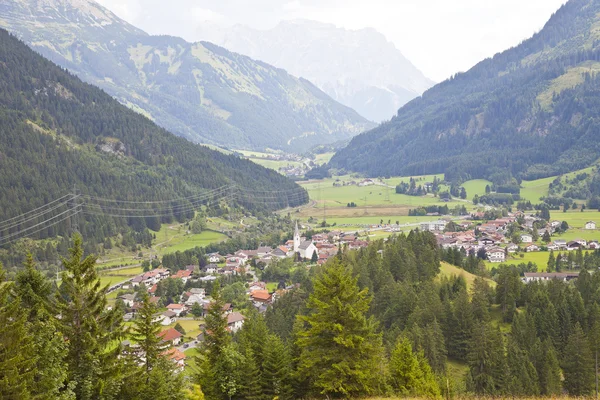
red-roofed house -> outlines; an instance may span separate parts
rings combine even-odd
[[[256,291],[251,292],[251,300],[256,303],[269,304],[271,303],[272,299],[272,297],[267,290],[254,290]]]
[[[176,346],[180,344],[182,338],[182,334],[173,328],[169,328],[169,329],[160,332],[157,336],[161,338],[163,341],[168,343],[171,345]]]
[[[177,278],[182,280],[184,284],[185,284],[192,274],[192,271],[186,270],[181,270],[177,272],[173,277],[177,279]]]
[[[180,371],[185,367],[185,363],[186,355],[182,352],[178,350],[175,348],[171,348],[164,352],[163,355],[164,355],[175,363]]]

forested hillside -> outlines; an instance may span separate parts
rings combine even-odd
[[[446,179],[458,181],[470,178],[486,178],[501,184],[512,176],[525,179],[551,176],[588,166],[600,157],[600,78],[597,74],[600,69],[600,0],[571,0],[555,14],[541,31],[520,45],[483,61],[465,73],[461,73],[429,90],[421,97],[404,106],[393,120],[353,139],[349,145],[332,159],[330,166],[363,172],[371,176],[420,174],[446,172]]]
[[[80,196],[76,201],[83,215],[79,226],[86,239],[100,242],[116,233],[120,227],[131,226],[141,232],[148,226],[160,227],[161,222],[189,218],[200,205],[226,199],[229,205],[238,205],[255,210],[269,210],[305,203],[308,197],[305,191],[276,172],[237,157],[223,154],[172,135],[143,116],[125,107],[102,91],[83,82],[34,52],[6,31],[0,29],[0,188],[0,222],[58,200],[76,188]],[[20,230],[22,218],[0,224],[0,245]],[[62,212],[64,208],[53,211],[48,206],[43,215],[31,214],[27,221],[29,226]],[[68,220],[54,228],[41,230],[37,236],[45,237],[69,231]],[[106,217],[107,215],[142,216],[147,218]]]
[[[375,126],[350,109],[336,102],[308,81],[294,77],[282,70],[205,42],[191,44],[179,38],[168,36],[151,36],[125,22],[92,0],[9,0],[0,3],[0,25],[18,36],[42,55],[73,72],[85,81],[102,88],[122,103],[143,114],[172,132],[196,142],[221,145],[230,148],[306,150],[312,146],[347,139]]]

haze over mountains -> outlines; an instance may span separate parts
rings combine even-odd
[[[421,94],[435,83],[427,78],[390,42],[380,33],[373,29],[364,29],[355,31],[338,28],[334,25],[305,20],[282,21],[271,30],[257,30],[241,25],[225,28],[206,23],[198,28],[198,38],[215,43],[233,51],[241,53],[284,69],[293,75],[303,77],[311,81],[337,101],[354,109],[369,120],[380,122],[389,119],[396,114],[400,107]]]
[[[349,138],[374,126],[351,109],[336,102],[308,81],[294,77],[282,70],[231,52],[209,43],[190,44],[179,38],[167,36],[151,36],[120,19],[109,11],[91,0],[8,0],[0,3],[0,25],[15,33],[33,48],[51,60],[75,73],[84,80],[100,87],[124,104],[148,117],[174,133],[194,141],[236,148],[262,149],[267,148],[302,151],[316,144],[330,143]]]
[[[553,15],[542,31],[520,45],[481,62],[469,71],[437,85],[402,108],[391,121],[353,139],[349,145],[334,156],[329,166],[362,172],[372,176],[417,174],[446,172],[446,179],[455,180],[483,177],[502,183],[512,176],[525,179],[551,176],[585,167],[597,160],[600,154],[600,15],[600,0],[571,0]]]

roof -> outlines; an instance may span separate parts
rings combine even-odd
[[[267,290],[256,290],[251,293],[252,298],[256,299],[257,300],[268,300],[272,297],[271,296]]]
[[[192,271],[186,270],[181,270],[177,272],[174,277],[176,278],[180,278],[189,277],[191,276]]]
[[[156,336],[161,337],[163,341],[172,341],[174,340],[182,337],[182,334],[178,331],[173,328],[169,328],[168,330],[162,331]]]
[[[176,349],[176,348],[172,348],[162,353],[170,359],[176,361],[180,361],[185,359],[186,355],[182,352]]]
[[[183,309],[184,307],[183,305],[179,304],[172,303],[167,306],[167,309]]]
[[[312,241],[304,241],[299,245],[299,249],[305,250],[309,248],[312,243]]]
[[[555,278],[579,277],[579,273],[577,272],[566,273],[560,272],[553,272],[551,273],[524,273],[525,278],[526,277],[536,277]]]
[[[233,312],[227,315],[227,323],[229,324],[233,324],[237,322],[245,320],[245,318],[241,313],[237,312]]]
[[[257,253],[270,253],[273,249],[271,247],[267,246],[263,246],[258,248]]]
[[[163,312],[162,315],[169,318],[172,318],[176,316],[176,313],[172,312],[174,311],[167,311]]]
[[[135,300],[135,295],[133,294],[125,294],[118,297],[120,298],[120,299],[132,301]]]

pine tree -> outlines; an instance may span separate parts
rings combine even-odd
[[[473,284],[472,293],[472,301],[471,299],[473,313],[475,320],[481,322],[485,322],[489,321],[489,317],[490,297],[491,291],[488,283],[481,277],[476,277]]]
[[[547,229],[542,236],[542,241],[546,243],[552,242],[550,241],[552,240],[550,234]]]
[[[594,372],[594,360],[590,348],[589,343],[579,323],[577,323],[572,333],[569,337],[563,356],[562,367],[564,375],[564,387],[571,396],[583,396],[588,395],[593,391],[595,381]]]
[[[391,385],[396,392],[401,395],[436,397],[440,397],[440,390],[433,373],[425,358],[422,354],[418,356],[413,352],[410,342],[406,337],[399,337],[392,352],[390,360],[390,373]]]
[[[479,395],[495,395],[502,394],[505,389],[507,368],[504,347],[502,337],[499,329],[495,329],[489,324],[477,324],[473,329],[472,339],[468,353],[469,377],[470,389]]]
[[[75,396],[69,388],[62,388],[67,377],[67,371],[65,361],[67,350],[66,344],[58,329],[58,322],[55,317],[55,307],[49,302],[52,291],[50,283],[47,278],[36,269],[32,256],[28,254],[23,270],[19,271],[15,279],[13,297],[20,300],[21,311],[26,315],[26,328],[33,338],[33,353],[35,357],[35,370],[32,384],[30,388],[31,395],[37,399],[69,399]]]
[[[297,344],[301,350],[299,373],[309,376],[314,390],[325,395],[339,395],[346,396],[372,394],[378,392],[382,377],[382,369],[383,349],[380,335],[375,332],[375,319],[365,317],[371,301],[366,290],[360,291],[357,285],[357,279],[353,277],[346,267],[339,262],[332,262],[314,280],[314,290],[308,300],[309,315],[298,317],[305,325],[297,340]]]
[[[26,315],[19,310],[20,304],[20,298],[11,300],[12,283],[6,283],[4,268],[0,263],[0,398],[5,399],[23,400],[31,398],[30,390],[33,385],[33,379],[36,372],[35,367],[34,349],[31,337],[26,328]]]
[[[512,322],[516,309],[516,303],[521,294],[522,282],[518,270],[512,266],[503,266],[499,268],[496,291],[496,303],[500,305],[504,322]]]
[[[547,267],[546,271],[549,273],[554,272],[556,268],[556,263],[554,254],[552,250],[550,252],[549,258],[547,263]]]
[[[507,392],[516,396],[534,396],[539,394],[538,378],[536,369],[528,357],[527,350],[520,348],[516,340],[512,337],[508,339],[507,352],[507,358],[509,373],[509,378]]]
[[[263,373],[261,381],[262,385],[262,391],[266,397],[270,399],[277,398],[283,400],[292,399],[292,374],[291,367],[292,361],[288,351],[282,341],[275,335],[269,335],[265,347],[265,356],[263,366]]]
[[[114,345],[121,341],[124,336],[122,317],[117,309],[107,310],[106,294],[108,287],[102,287],[96,271],[96,258],[89,256],[83,260],[82,238],[77,234],[73,241],[73,248],[69,250],[70,258],[61,260],[65,269],[62,278],[61,293],[57,297],[57,306],[61,316],[60,329],[68,346],[66,361],[68,368],[68,379],[73,385],[78,400],[85,400],[111,398],[118,390],[120,383],[120,362],[118,358],[120,347]]]
[[[241,353],[243,359],[240,371],[240,382],[239,389],[236,396],[244,400],[260,400],[262,396],[261,383],[261,372],[259,367],[256,362],[256,359],[251,348],[246,346]]]
[[[466,290],[461,290],[453,304],[453,317],[449,322],[454,323],[449,328],[451,332],[450,341],[449,345],[447,346],[449,355],[454,358],[460,361],[466,361],[474,323],[473,314],[468,294]]]
[[[547,339],[543,342],[537,340],[535,346],[531,349],[535,367],[537,371],[538,380],[539,384],[540,394],[544,396],[551,396],[560,394],[562,392],[561,379],[561,371],[555,349],[550,339]]]

